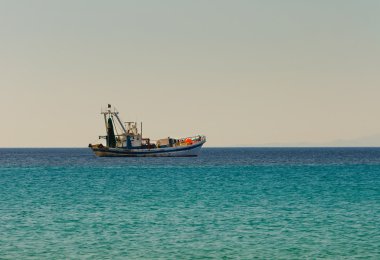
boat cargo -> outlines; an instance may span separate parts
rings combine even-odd
[[[140,125],[140,129],[138,129],[137,122],[124,122],[120,119],[118,111],[109,104],[106,110],[101,112],[103,115],[107,135],[98,137],[106,140],[106,145],[101,144],[89,144],[89,146],[95,154],[100,157],[112,157],[116,156],[137,157],[182,157],[197,156],[206,140],[205,135],[197,135],[189,137],[179,138],[172,138],[170,137],[159,139],[155,141],[142,136],[142,122]]]

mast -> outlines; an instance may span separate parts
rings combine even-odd
[[[106,113],[103,113],[104,117],[105,127],[107,130],[107,122]]]
[[[127,135],[127,132],[118,115],[118,112],[114,111],[116,112],[113,112],[113,113],[117,119],[124,132],[125,135]]]
[[[115,116],[123,131],[126,136],[127,134],[127,132],[118,115],[119,111],[118,113],[115,109],[113,113],[111,110],[111,104],[108,104],[107,111],[102,112],[100,113],[104,115],[104,117],[106,129],[108,128],[107,115],[110,117],[113,116]]]
[[[102,108],[101,114],[105,115],[104,116],[104,119],[106,131],[108,128],[107,115],[109,115],[110,117],[111,113],[111,106],[109,103],[106,112],[105,110],[104,112]]]

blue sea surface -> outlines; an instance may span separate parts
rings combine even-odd
[[[380,148],[204,148],[200,156],[195,158],[97,158],[87,149],[0,149],[0,259],[220,259],[308,259],[323,258],[336,259],[349,258],[380,259]]]

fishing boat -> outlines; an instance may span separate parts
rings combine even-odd
[[[120,119],[118,111],[109,104],[106,110],[102,111],[107,135],[98,137],[106,140],[106,145],[101,144],[89,144],[89,146],[96,155],[102,157],[124,156],[129,157],[181,157],[198,156],[199,153],[203,145],[206,141],[206,137],[202,135],[180,138],[174,138],[168,137],[154,141],[149,138],[144,138],[142,134],[142,122],[140,125],[140,130],[138,129],[137,122],[124,122]]]

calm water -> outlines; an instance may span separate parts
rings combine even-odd
[[[19,259],[31,258],[40,259],[75,258],[103,259],[107,258],[150,259],[223,259],[238,258],[242,259],[263,258],[269,259],[326,258],[353,258],[358,257],[380,259],[380,149],[374,148],[319,149],[315,148],[303,149],[244,148],[218,149],[205,148],[199,158],[95,158],[88,149],[0,149],[0,258]]]

